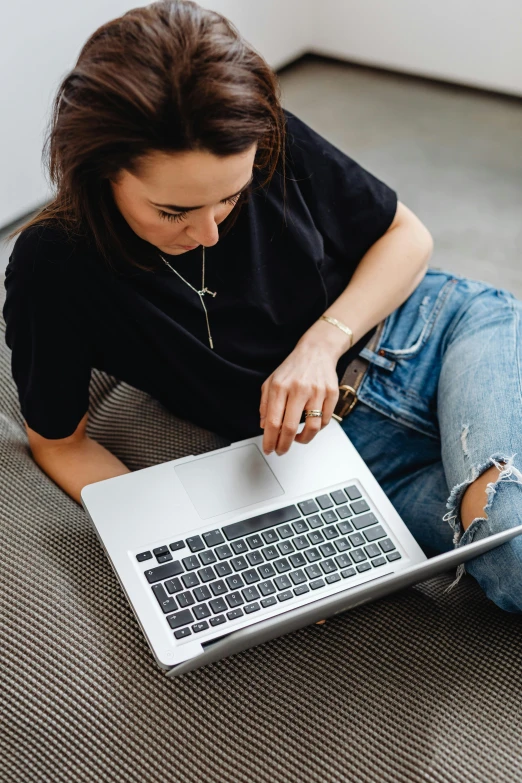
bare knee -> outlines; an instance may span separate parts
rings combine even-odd
[[[488,501],[486,489],[488,484],[497,481],[501,471],[497,466],[493,465],[483,473],[472,483],[468,487],[464,493],[461,501],[460,516],[464,530],[466,530],[474,519],[478,517],[482,517],[487,518],[485,507]],[[505,463],[499,463],[504,467]]]

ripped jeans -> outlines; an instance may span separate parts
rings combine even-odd
[[[388,317],[375,351],[362,350],[360,354],[371,362],[359,390],[359,402],[341,424],[425,553],[429,557],[522,523],[522,302],[505,290],[432,268],[409,298]],[[447,589],[453,589],[465,572],[474,577],[488,598],[506,612],[522,612],[522,535],[458,566],[455,580]],[[460,502],[468,485],[493,464],[502,470],[497,480],[487,485],[483,515],[475,518],[464,532],[460,515]]]

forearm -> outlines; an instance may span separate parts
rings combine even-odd
[[[407,219],[388,230],[364,255],[345,290],[324,313],[345,323],[352,330],[354,344],[371,329],[403,303],[419,284],[426,273],[433,246],[431,235],[419,219],[404,207]],[[319,342],[337,359],[350,347],[350,338],[339,329],[324,321],[318,320],[308,329],[299,342],[306,344]]]
[[[109,478],[131,472],[119,459],[100,444],[86,436],[82,441],[58,448],[32,452],[34,460],[45,473],[81,506],[81,500],[80,493],[82,488],[88,484],[93,483]]]

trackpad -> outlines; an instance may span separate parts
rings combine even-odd
[[[250,444],[240,447],[182,464],[174,468],[200,517],[205,519],[284,494],[283,489],[256,445]]]

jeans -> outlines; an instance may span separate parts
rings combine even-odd
[[[431,268],[414,293],[387,318],[375,351],[363,349],[360,354],[371,362],[358,391],[358,403],[341,424],[428,558],[522,523],[522,302],[507,291],[444,271]],[[455,580],[448,589],[453,589],[465,572],[474,577],[489,599],[506,612],[522,612],[522,535],[458,566]],[[467,486],[493,464],[501,470],[497,480],[487,484],[483,516],[475,517],[465,532],[460,517],[460,503]]]

